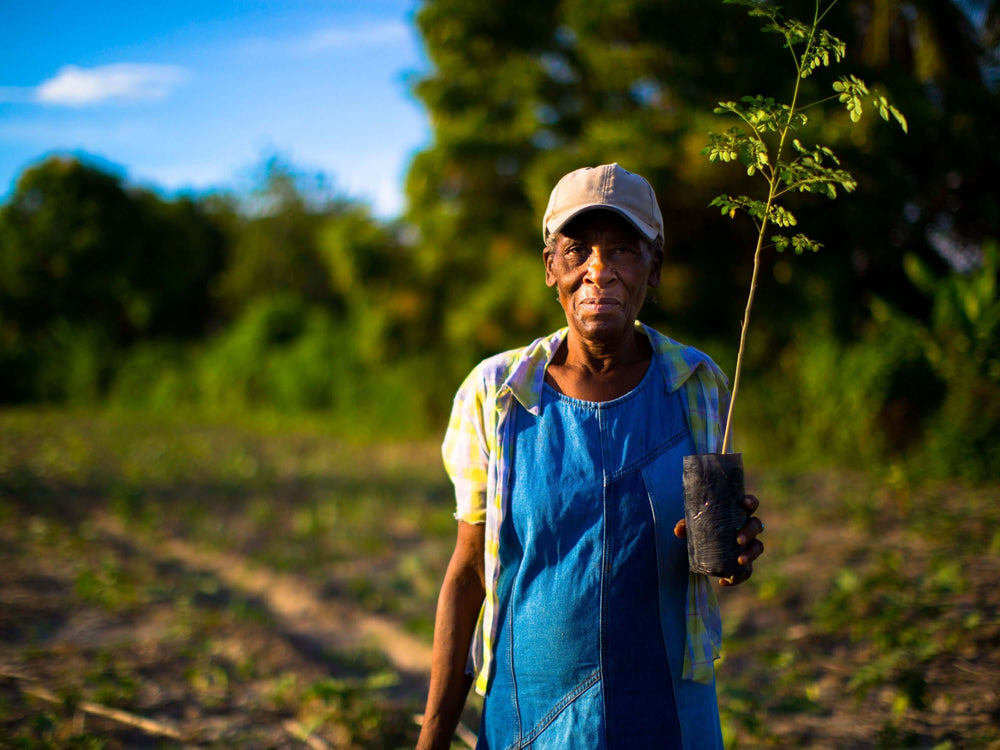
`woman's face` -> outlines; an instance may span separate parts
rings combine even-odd
[[[658,286],[662,261],[662,251],[654,252],[650,243],[625,219],[614,211],[595,209],[584,213],[572,220],[556,236],[554,246],[545,249],[546,285],[556,288],[570,328],[585,340],[601,343],[610,343],[632,333],[634,323],[645,299],[647,288]]]

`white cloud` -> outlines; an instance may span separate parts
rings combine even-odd
[[[411,42],[411,33],[405,22],[392,20],[365,24],[347,25],[341,24],[324,26],[303,34],[278,38],[272,37],[247,40],[242,46],[245,52],[252,55],[273,54],[295,57],[310,57],[331,53],[395,47]]]
[[[336,26],[320,30],[308,36],[303,40],[301,48],[304,52],[315,54],[346,49],[354,49],[372,47],[378,47],[406,42],[409,32],[407,26],[401,21],[389,21],[351,28]]]
[[[70,65],[62,67],[55,76],[39,85],[35,90],[34,98],[37,102],[61,106],[80,107],[98,104],[111,100],[146,101],[156,101],[164,98],[187,77],[186,71],[176,65],[119,63],[86,69]]]

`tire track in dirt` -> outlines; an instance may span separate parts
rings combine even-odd
[[[404,630],[399,624],[387,617],[371,613],[352,603],[322,597],[315,586],[286,573],[281,573],[256,565],[244,557],[230,552],[204,549],[181,538],[172,537],[164,540],[142,539],[142,543],[150,545],[150,552],[165,560],[175,560],[190,568],[209,572],[227,586],[262,601],[271,613],[281,631],[291,638],[311,642],[335,652],[351,652],[363,649],[377,649],[401,675],[403,691],[410,692],[425,684],[431,661],[431,646]],[[98,531],[123,542],[134,544],[137,537],[118,519],[108,514],[93,519]]]

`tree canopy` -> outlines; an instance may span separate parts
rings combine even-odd
[[[660,199],[667,227],[665,280],[646,316],[684,334],[731,337],[739,318],[749,260],[745,230],[719,221],[707,202],[740,178],[709,170],[701,154],[716,102],[747,91],[769,94],[788,64],[786,52],[736,8],[713,2],[693,5],[678,0],[544,1],[510,6],[427,0],[416,17],[432,68],[413,88],[430,113],[433,144],[416,158],[407,178],[408,220],[418,228],[420,263],[448,305],[440,314],[443,333],[456,350],[486,353],[558,322],[557,310],[541,283],[538,227],[549,190],[561,174],[579,166],[616,161],[650,179]],[[851,337],[866,318],[872,295],[884,296],[918,314],[922,303],[903,273],[900,258],[910,250],[943,271],[949,262],[937,237],[975,244],[998,231],[996,190],[988,183],[1000,157],[990,129],[1000,101],[989,71],[989,29],[995,28],[997,3],[981,4],[978,27],[958,2],[904,3],[889,0],[841,2],[828,25],[847,42],[851,66],[889,92],[911,121],[909,138],[890,138],[873,127],[850,133],[835,121],[816,124],[858,176],[860,199],[830,212],[829,206],[804,204],[800,209],[829,251],[794,267],[782,263],[764,283],[782,291],[761,297],[774,329],[824,305],[842,336]],[[831,84],[818,73],[809,83],[815,98]],[[811,3],[789,2],[787,13],[812,12]]]

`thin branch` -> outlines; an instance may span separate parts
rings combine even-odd
[[[320,737],[307,730],[300,722],[292,719],[287,719],[283,724],[283,728],[293,736],[314,750],[333,750],[331,745]]]
[[[741,328],[741,333],[733,385],[726,422],[722,448],[722,453],[728,453],[731,442],[731,432],[733,413],[733,409],[741,380],[742,368],[746,338],[752,305],[754,299],[759,271],[762,246],[773,198],[773,193],[768,200],[758,234],[758,239],[754,257],[754,263],[748,300]]]
[[[722,453],[730,453],[733,413],[741,380],[746,340],[752,307],[757,287],[763,246],[769,216],[776,197],[779,180],[777,173],[773,173],[769,183],[769,189],[763,217],[758,230],[758,238],[754,254],[754,264],[745,312],[741,327],[741,332],[733,383],[722,446]],[[796,66],[796,80],[792,98],[788,111],[788,117],[780,133],[779,141],[774,161],[775,166],[780,163],[786,140],[794,118],[801,87],[802,60],[807,58],[815,37],[819,16],[819,0],[816,0],[814,23],[803,53]]]
[[[805,105],[799,106],[799,112],[801,112],[811,108],[825,103],[837,98],[839,98],[839,94],[833,94],[833,95],[817,100]]]
[[[814,27],[818,27],[818,26],[837,3],[839,0],[831,0],[830,4],[826,8],[822,13],[815,16],[815,22]],[[819,2],[817,2],[817,13],[819,8]]]
[[[473,750],[477,746],[478,740],[477,735],[460,721],[459,721],[456,727],[454,736]],[[413,721],[419,726],[423,726],[424,714],[414,714]]]
[[[835,180],[822,176],[817,176],[815,177],[804,178],[786,186],[786,187],[776,192],[774,197],[778,198],[804,185],[809,184],[823,182],[835,182]]]
[[[148,734],[166,737],[177,740],[183,740],[182,735],[179,730],[168,724],[150,719],[119,709],[88,701],[81,701],[73,705],[83,712],[112,720],[118,723],[137,728]],[[50,690],[37,684],[23,684],[18,687],[25,694],[53,704],[65,704],[66,701]],[[11,678],[23,682],[33,682],[32,678],[13,672],[2,670],[0,676]]]
[[[477,744],[478,740],[477,736],[470,729],[460,722],[456,728],[456,736],[470,748],[475,748]]]

